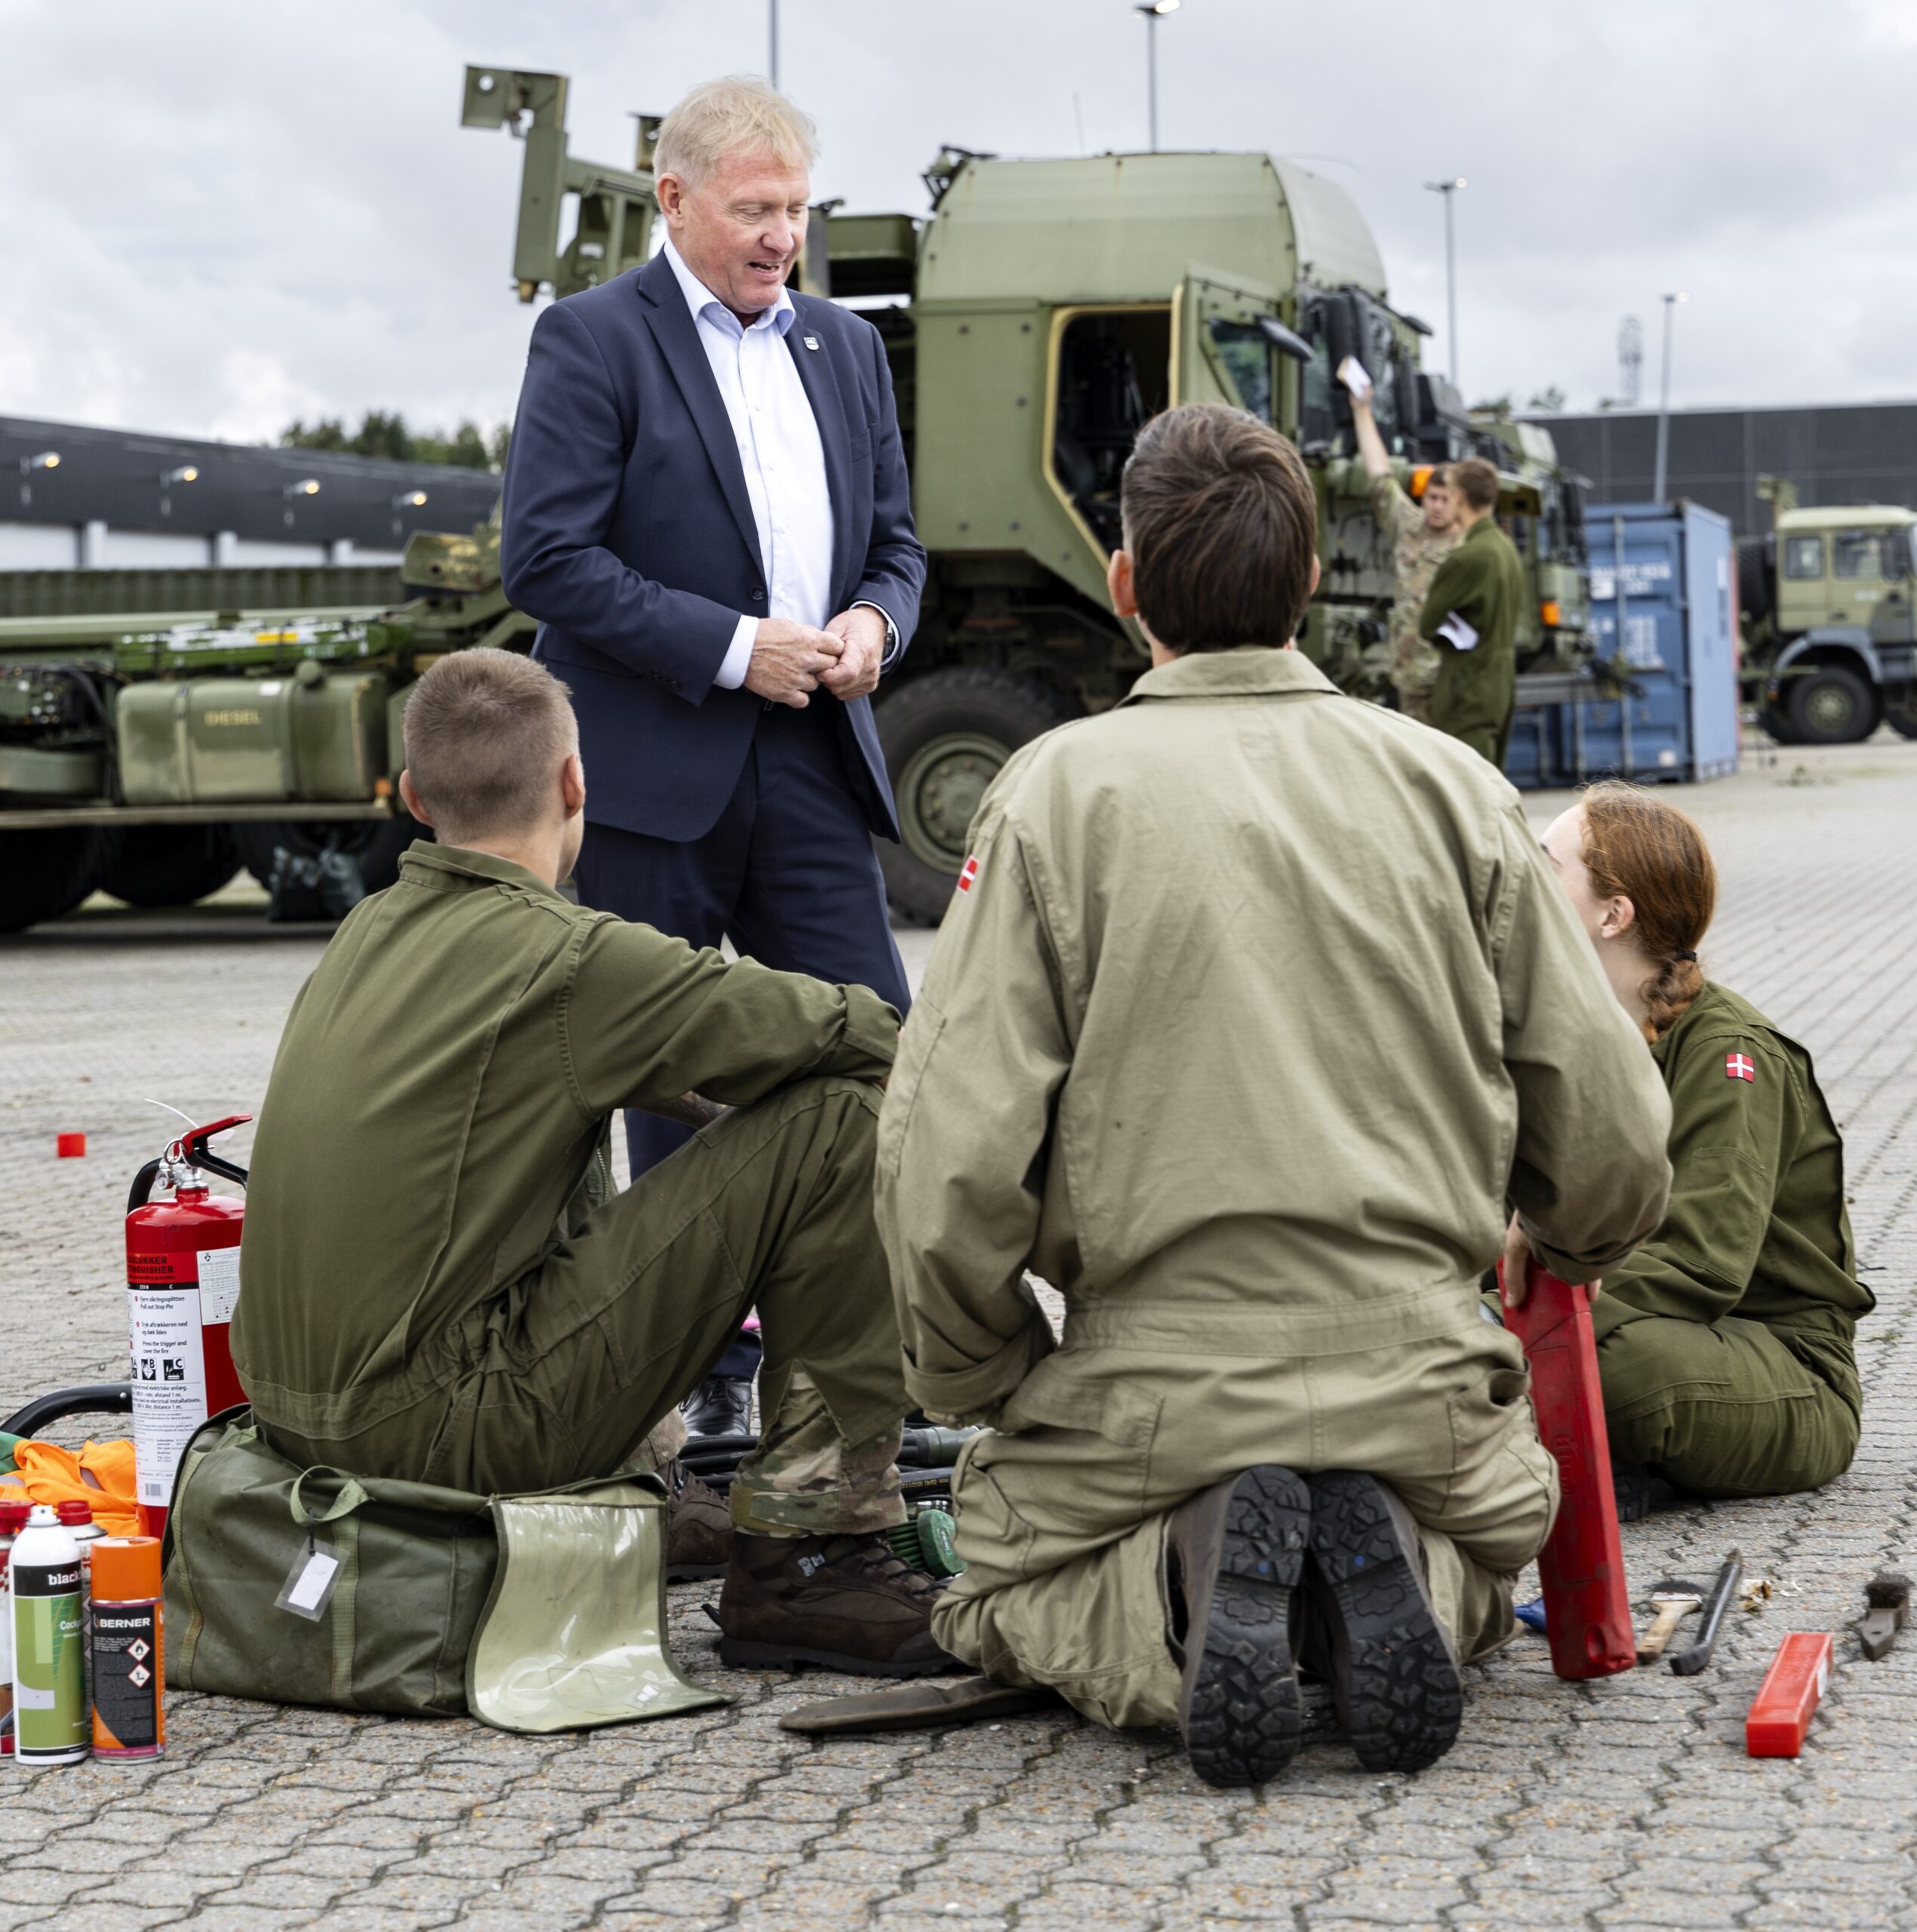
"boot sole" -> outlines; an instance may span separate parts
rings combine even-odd
[[[1375,1770],[1417,1770],[1437,1761],[1454,1743],[1462,1721],[1462,1682],[1449,1645],[1421,1585],[1416,1546],[1408,1550],[1377,1479],[1355,1472],[1333,1472],[1311,1478],[1311,1549],[1319,1574],[1331,1592],[1345,1635],[1343,1703],[1350,1740],[1362,1767]]]
[[[1215,1788],[1242,1788],[1262,1783],[1287,1767],[1300,1747],[1303,1714],[1289,1635],[1291,1598],[1301,1580],[1309,1532],[1310,1494],[1304,1482],[1288,1469],[1274,1465],[1252,1469],[1239,1477],[1232,1491],[1197,1668],[1183,1715],[1185,1741],[1193,1772]]]
[[[721,1662],[733,1667],[794,1669],[807,1666],[829,1669],[847,1674],[903,1679],[963,1672],[967,1667],[950,1656],[911,1664],[887,1663],[854,1655],[804,1647],[722,1638],[718,1648]]]

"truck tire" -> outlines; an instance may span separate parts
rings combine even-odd
[[[0,932],[15,932],[64,915],[81,904],[96,888],[114,850],[114,835],[105,827],[82,826],[42,830],[0,831]]]
[[[1796,743],[1804,744],[1839,744],[1859,742],[1869,737],[1875,727],[1878,715],[1875,694],[1861,676],[1842,666],[1826,664],[1789,680],[1783,695],[1787,718]]]
[[[188,906],[221,890],[240,869],[239,853],[226,826],[215,825],[135,826],[119,832],[116,849],[100,878],[100,889],[136,908],[159,908]]]
[[[365,891],[369,894],[385,889],[396,881],[400,859],[415,839],[432,838],[430,831],[403,811],[391,819],[336,821],[239,821],[232,829],[242,863],[262,886],[270,888],[275,851],[282,846],[301,858],[315,856],[332,842],[335,848],[357,858]]]
[[[1907,740],[1917,740],[1917,702],[1907,698],[1903,703],[1887,705],[1885,711],[1886,720],[1897,733]]]
[[[878,841],[879,860],[894,911],[922,924],[937,924],[950,899],[965,855],[970,823],[984,790],[1014,750],[1076,712],[1069,700],[1035,680],[996,669],[955,667],[933,671],[902,686],[878,706],[875,721],[897,805],[903,842]]]
[[[1755,625],[1771,617],[1774,606],[1774,581],[1775,537],[1761,535],[1739,539],[1735,546],[1739,616]]]

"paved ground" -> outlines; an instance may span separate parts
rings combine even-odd
[[[1881,1665],[1862,1664],[1846,1635],[1823,1713],[1801,1761],[1753,1762],[1741,1755],[1741,1718],[1779,1637],[1789,1629],[1842,1630],[1879,1564],[1912,1564],[1917,1337],[1910,1319],[1917,1201],[1917,746],[1890,741],[1828,755],[1754,751],[1740,777],[1690,795],[1723,867],[1724,906],[1707,963],[1808,1041],[1850,1142],[1854,1221],[1880,1307],[1861,1339],[1869,1411],[1857,1468],[1817,1498],[1685,1510],[1625,1531],[1630,1573],[1641,1589],[1669,1571],[1706,1577],[1731,1543],[1778,1589],[1768,1610],[1737,1619],[1710,1674],[1689,1681],[1648,1672],[1583,1688],[1557,1683],[1532,1638],[1475,1670],[1463,1739],[1442,1765],[1418,1777],[1362,1776],[1323,1716],[1291,1772],[1258,1795],[1220,1795],[1195,1783],[1172,1734],[1112,1735],[1049,1717],[961,1734],[815,1749],[776,1729],[776,1715],[831,1684],[720,1670],[697,1585],[674,1592],[681,1660],[740,1701],[687,1721],[534,1743],[461,1722],[395,1722],[175,1695],[169,1756],[155,1766],[0,1774],[0,1932],[24,1927],[368,1928],[687,1926],[1180,1928],[1246,1921],[1405,1926],[1907,1926],[1917,1922],[1917,1638]],[[158,919],[97,911],[0,946],[0,1265],[8,1341],[0,1353],[0,1411],[49,1385],[119,1373],[124,1330],[116,1263],[126,1180],[164,1137],[152,1096],[206,1118],[257,1104],[286,1004],[322,944],[222,909]],[[56,1164],[56,1131],[87,1130],[89,1158]]]

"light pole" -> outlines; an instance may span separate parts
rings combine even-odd
[[[1448,310],[1448,348],[1450,380],[1454,389],[1459,387],[1454,217],[1454,192],[1466,186],[1466,178],[1460,177],[1423,184],[1427,190],[1440,193],[1444,198]]]
[[[769,78],[774,88],[778,88],[780,80],[778,0],[768,0],[768,11]]]
[[[1155,35],[1159,17],[1177,11],[1183,0],[1146,0],[1146,4],[1134,4],[1134,11],[1144,18],[1146,28],[1147,46],[1148,109],[1150,152],[1159,152],[1159,127]]]
[[[1653,500],[1660,504],[1665,501],[1667,479],[1670,370],[1675,306],[1688,300],[1685,291],[1663,294],[1664,315],[1660,404],[1657,422]]]

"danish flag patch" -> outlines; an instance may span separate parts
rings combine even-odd
[[[976,856],[968,856],[958,875],[956,889],[961,892],[968,892],[980,872],[980,862]]]
[[[1755,1065],[1749,1057],[1740,1052],[1727,1056],[1725,1069],[1727,1078],[1755,1083]]]

